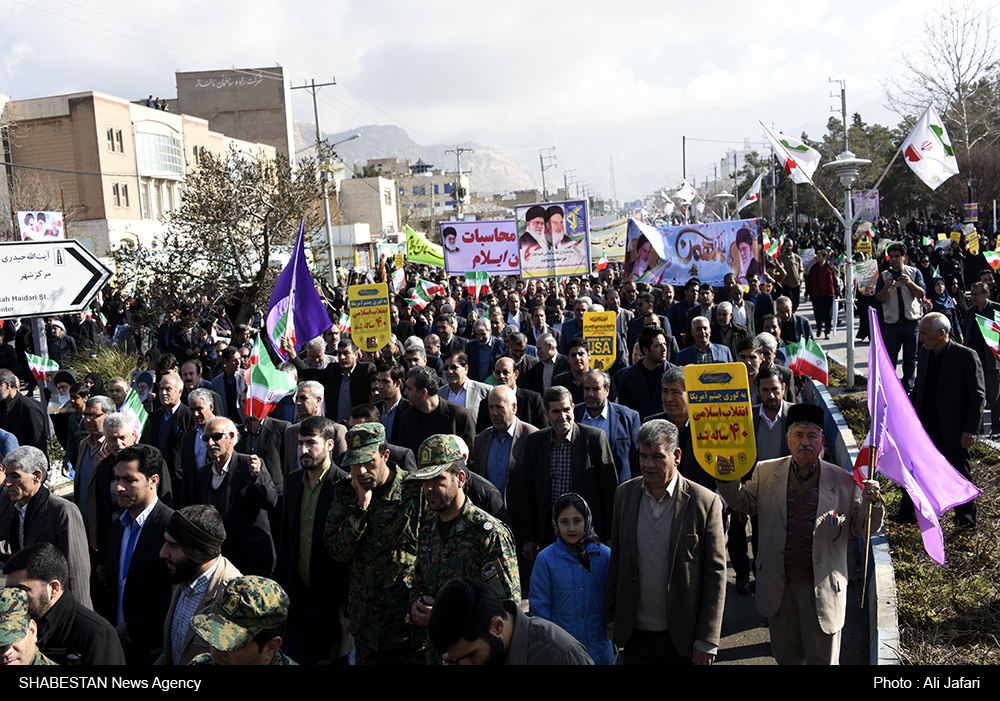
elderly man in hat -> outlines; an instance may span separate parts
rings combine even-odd
[[[351,630],[355,640],[358,664],[424,664],[425,635],[413,626],[407,613],[412,587],[420,526],[426,518],[423,492],[418,482],[404,481],[404,471],[391,461],[384,427],[379,423],[363,423],[351,428],[346,437],[347,449],[341,459],[342,468],[350,471],[350,479],[338,481],[326,524],[324,542],[334,560],[352,566],[350,597],[352,611]]]
[[[778,664],[839,664],[841,630],[846,616],[848,567],[847,562],[848,531],[861,538],[880,529],[883,513],[878,481],[865,480],[863,490],[858,487],[849,471],[819,458],[824,442],[824,412],[819,406],[801,403],[788,408],[786,439],[791,456],[757,463],[752,479],[744,484],[738,479],[716,482],[723,499],[735,510],[759,517],[759,551],[756,557],[758,610],[768,618],[772,652]],[[717,470],[724,475],[734,472],[730,459],[720,455]]]
[[[28,595],[24,590],[13,588],[0,589],[0,659],[3,665],[56,665],[36,648],[38,631],[36,622],[30,617]]]
[[[421,483],[426,504],[434,513],[421,530],[418,543],[419,558],[416,563],[413,592],[410,597],[410,613],[414,624],[427,627],[436,592],[447,582],[456,577],[475,577],[491,585],[502,599],[520,600],[520,586],[514,541],[512,535],[503,523],[473,505],[463,492],[467,474],[466,462],[456,436],[439,434],[425,440],[418,450],[418,471],[408,474],[407,479]]]
[[[190,664],[199,665],[296,665],[294,661],[281,651],[289,604],[288,596],[275,581],[259,576],[238,577],[229,582],[220,598],[191,619],[191,628],[210,646],[210,652],[195,657]]]

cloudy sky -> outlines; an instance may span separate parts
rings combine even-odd
[[[681,136],[687,135],[687,179],[703,183],[727,151],[763,143],[758,118],[789,134],[820,137],[833,108],[840,113],[839,86],[828,79],[845,79],[849,113],[860,112],[866,121],[895,125],[899,119],[885,108],[884,80],[900,71],[902,54],[919,54],[925,38],[924,25],[936,3],[929,0],[709,1],[688,3],[647,0],[507,1],[289,0],[285,2],[177,0],[123,3],[116,0],[0,0],[0,92],[17,99],[93,90],[136,99],[152,94],[174,97],[174,71],[283,65],[295,83],[338,81],[321,93],[321,119],[325,133],[342,132],[367,124],[396,124],[420,144],[475,142],[497,147],[537,172],[539,148],[556,147],[558,167],[545,177],[562,183],[564,170],[606,197],[610,192],[609,164],[613,157],[617,197],[629,200],[678,183],[682,172]],[[313,123],[312,102],[305,90],[293,91],[293,117]]]

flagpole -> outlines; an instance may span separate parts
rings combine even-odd
[[[870,547],[870,531],[872,503],[868,502],[867,512],[865,524],[866,539],[863,572],[862,593],[860,607],[864,609],[865,601],[865,595],[868,576],[868,567]],[[871,342],[869,353],[869,387],[878,387],[878,360],[875,356],[875,343]],[[869,458],[868,479],[874,479],[877,453],[877,438],[874,432],[870,431],[871,437],[869,448]],[[854,332],[850,328],[849,333]]]

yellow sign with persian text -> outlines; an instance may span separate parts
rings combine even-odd
[[[391,328],[388,287],[386,283],[353,285],[348,288],[348,304],[351,323],[351,339],[360,350],[375,352],[386,346],[391,336]]]
[[[728,481],[738,479],[747,474],[756,462],[756,446],[749,392],[749,385],[746,365],[738,362],[700,365],[688,365],[684,367],[685,386],[687,393],[693,453],[699,465],[714,478]],[[722,476],[717,469],[719,456],[726,458],[735,468],[734,472]]]
[[[616,313],[611,311],[603,312],[585,312],[583,316],[583,337],[587,341],[590,354],[590,369],[599,369],[607,371],[614,364],[617,354],[617,340]]]

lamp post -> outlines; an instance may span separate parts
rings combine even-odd
[[[321,182],[324,217],[325,232],[328,249],[330,264],[331,283],[332,287],[336,287],[338,283],[330,217],[330,212],[328,198],[328,173],[333,171],[330,163],[321,162],[319,168],[322,173],[321,178]],[[362,136],[358,133],[331,145],[331,149],[340,144],[359,138]],[[318,124],[318,114],[317,117],[317,144],[321,143]]]
[[[870,160],[856,158],[853,152],[846,150],[835,160],[822,165],[825,167],[832,167],[839,178],[844,188],[845,205],[844,214],[840,219],[845,231],[845,248],[846,276],[845,287],[846,291],[847,359],[848,387],[853,389],[855,382],[854,333],[853,329],[854,317],[854,285],[852,239],[854,219],[851,194],[852,185],[859,173],[860,167],[871,164]]]
[[[731,194],[724,190],[713,197],[718,200],[721,200],[723,209],[723,221],[728,221],[728,204],[729,200],[734,199],[734,195]]]

